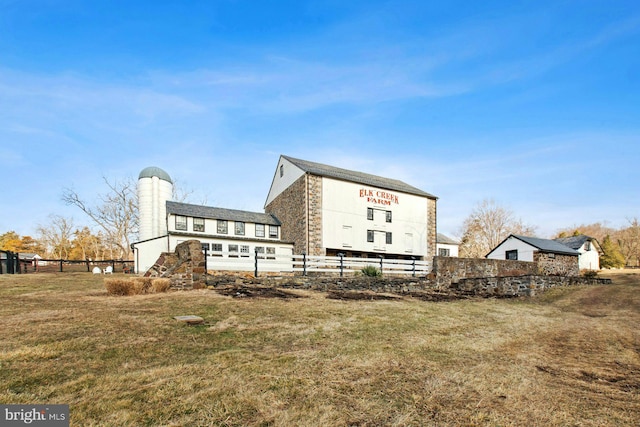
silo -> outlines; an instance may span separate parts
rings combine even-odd
[[[166,211],[166,201],[171,200],[173,191],[173,184],[171,179],[167,172],[157,167],[147,167],[140,172],[138,183],[139,234],[139,241],[143,241],[149,239],[165,235],[167,234]]]

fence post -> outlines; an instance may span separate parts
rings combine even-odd
[[[383,256],[380,256],[380,273],[382,276],[383,270]]]
[[[340,277],[343,277],[343,269],[344,265],[343,263],[344,253],[339,253],[338,255],[340,258]]]
[[[60,259],[59,264],[59,271],[62,272],[63,272],[63,259]]]
[[[303,251],[302,256],[303,254],[303,276],[305,276],[307,275],[306,270],[306,252]]]
[[[258,250],[259,249],[255,248],[254,257],[255,255],[255,266],[254,277],[257,278],[258,276]]]
[[[416,262],[415,257],[412,257],[412,276],[415,277],[416,275]]]
[[[207,273],[208,267],[207,263],[208,257],[208,249],[205,245],[204,250],[204,267],[205,285],[207,281]]]

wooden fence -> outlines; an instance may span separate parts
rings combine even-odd
[[[27,274],[39,272],[92,272],[95,267],[98,267],[102,270],[110,266],[114,273],[129,273],[133,271],[134,261],[110,260],[101,260],[97,261],[87,260],[41,259],[43,258],[24,258],[18,253],[7,251],[0,251],[0,274]]]
[[[210,271],[253,271],[256,277],[261,273],[296,273],[304,275],[313,274],[335,274],[340,276],[354,274],[368,267],[373,267],[384,275],[399,275],[426,276],[431,270],[431,263],[427,261],[378,258],[356,258],[340,256],[320,256],[298,255],[267,254],[257,252],[252,255],[238,256],[238,253],[221,252],[214,256],[206,256],[206,269]]]

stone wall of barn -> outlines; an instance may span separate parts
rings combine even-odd
[[[270,204],[265,207],[265,212],[276,216],[281,223],[281,241],[294,242],[294,254],[300,254],[309,250],[307,242],[308,234],[307,199],[306,201],[307,187],[307,175],[303,175],[274,199]]]

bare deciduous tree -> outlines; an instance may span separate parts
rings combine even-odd
[[[640,265],[640,223],[636,217],[632,219],[628,220],[629,224],[627,228],[622,229],[616,234],[617,242],[624,257],[627,266],[636,266]]]
[[[468,217],[464,221],[461,233],[462,237],[461,239],[460,254],[463,257],[483,257],[492,249],[504,240],[510,234],[533,235],[535,227],[524,224],[520,219],[516,219],[511,211],[499,205],[493,200],[489,199],[485,199],[477,205]]]
[[[74,226],[73,219],[63,217],[59,215],[49,215],[50,223],[45,226],[41,225],[37,227],[40,242],[46,247],[46,253],[56,259],[68,259],[70,251],[72,247],[72,241]]]
[[[62,198],[65,203],[80,208],[103,231],[104,243],[117,247],[119,253],[113,255],[119,258],[127,259],[130,252],[130,240],[138,231],[138,216],[136,182],[131,179],[110,182],[107,178],[102,177],[108,188],[108,192],[99,196],[102,204],[95,206],[89,206],[73,189],[65,188]]]

